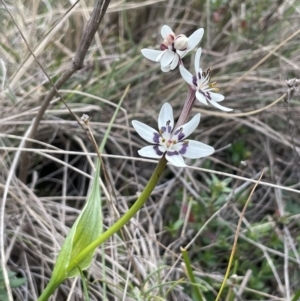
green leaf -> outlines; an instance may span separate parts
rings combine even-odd
[[[6,292],[2,292],[2,291],[1,289],[0,296],[0,300],[3,301],[9,301],[8,296]]]
[[[95,251],[90,252],[82,261],[78,262],[78,266],[68,273],[66,271],[72,258],[73,258],[98,237],[103,231],[101,203],[99,180],[100,170],[100,163],[98,162],[91,190],[86,203],[83,209],[74,224],[67,236],[59,254],[53,272],[52,279],[60,281],[69,278],[77,276],[79,273],[78,269],[83,270],[90,266]]]
[[[16,288],[20,286],[21,286],[26,283],[26,279],[24,278],[18,278],[14,279],[10,279],[10,284],[11,288]]]
[[[88,268],[91,263],[95,250],[101,243],[95,245],[96,239],[102,238],[101,234],[103,231],[100,191],[98,180],[100,175],[100,162],[98,158],[96,171],[94,177],[91,191],[89,195],[85,206],[68,234],[57,258],[51,278],[48,284],[37,301],[46,301],[53,293],[56,288],[66,279],[79,275],[79,271]],[[110,122],[99,149],[100,153],[102,153],[106,142],[109,136],[110,131],[123,101],[129,89],[128,85],[125,91],[117,106],[114,114]],[[76,255],[81,254],[83,250],[86,250],[82,257]],[[78,257],[80,257],[79,262],[77,262]]]
[[[293,301],[298,301],[300,297],[300,290],[298,290],[295,294],[292,300]]]
[[[7,272],[9,279],[10,287],[12,288],[16,288],[23,285],[25,282],[26,284],[26,278],[15,278],[16,274],[16,273],[11,271],[7,271]],[[9,301],[8,295],[6,289],[4,281],[3,272],[1,268],[0,269],[0,301]]]

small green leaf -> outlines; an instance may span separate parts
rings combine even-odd
[[[11,271],[7,271],[7,272],[9,279],[10,287],[12,288],[16,288],[22,286],[25,282],[26,284],[26,278],[16,278],[16,273]],[[1,268],[0,269],[0,301],[9,301],[8,295],[6,289],[6,285],[5,287],[3,272]]]
[[[94,251],[89,254],[82,261],[78,263],[77,267],[72,270],[68,273],[66,271],[72,258],[73,258],[92,242],[101,234],[103,229],[102,218],[100,190],[99,183],[100,163],[98,162],[91,190],[86,203],[83,209],[74,224],[67,236],[65,241],[57,258],[52,277],[53,280],[62,281],[67,278],[76,277],[79,273],[79,269],[82,270],[88,268],[91,263],[94,253]]]
[[[16,288],[20,286],[21,286],[26,283],[26,279],[24,278],[18,278],[14,279],[10,279],[10,284],[11,288]]]

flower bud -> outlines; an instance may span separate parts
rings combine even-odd
[[[174,48],[181,51],[185,50],[188,46],[189,39],[184,35],[181,34],[179,35],[175,38],[174,44]]]
[[[171,46],[174,41],[175,37],[175,35],[173,32],[169,34],[164,38],[163,44],[168,47]]]

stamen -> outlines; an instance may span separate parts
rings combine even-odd
[[[218,82],[212,82],[214,83],[209,83],[208,87],[209,85],[209,89],[210,87],[212,91],[217,92],[219,91],[219,88],[216,87],[217,83]]]

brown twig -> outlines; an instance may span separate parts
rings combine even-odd
[[[22,34],[16,23],[7,8],[6,9],[12,19],[17,27],[29,50],[48,78],[50,83],[53,85],[49,92],[45,97],[38,113],[35,119],[30,133],[28,137],[33,138],[35,136],[42,118],[52,99],[57,94],[63,101],[66,104],[59,93],[58,90],[72,75],[82,68],[84,63],[84,59],[93,39],[96,32],[104,16],[110,2],[110,0],[98,0],[95,5],[82,37],[80,44],[73,60],[71,68],[64,73],[60,77],[54,85],[51,80],[35,56],[28,44],[25,38]],[[23,153],[20,159],[20,166],[19,177],[21,181],[26,182],[28,172],[30,165],[27,153]],[[31,148],[32,142],[27,140],[25,148]],[[2,1],[3,5],[6,7],[4,2]],[[78,117],[74,119],[78,121]],[[73,113],[70,114],[74,115]]]
[[[295,91],[299,91],[300,81],[299,79],[294,78],[292,79],[286,80],[287,85],[288,89],[286,95],[285,102],[286,100],[287,110],[287,121],[288,129],[291,139],[294,153],[294,157],[293,159],[298,167],[300,167],[300,156],[296,148],[296,145],[294,140],[294,136],[290,120],[291,120],[290,105],[290,103],[294,95]]]

